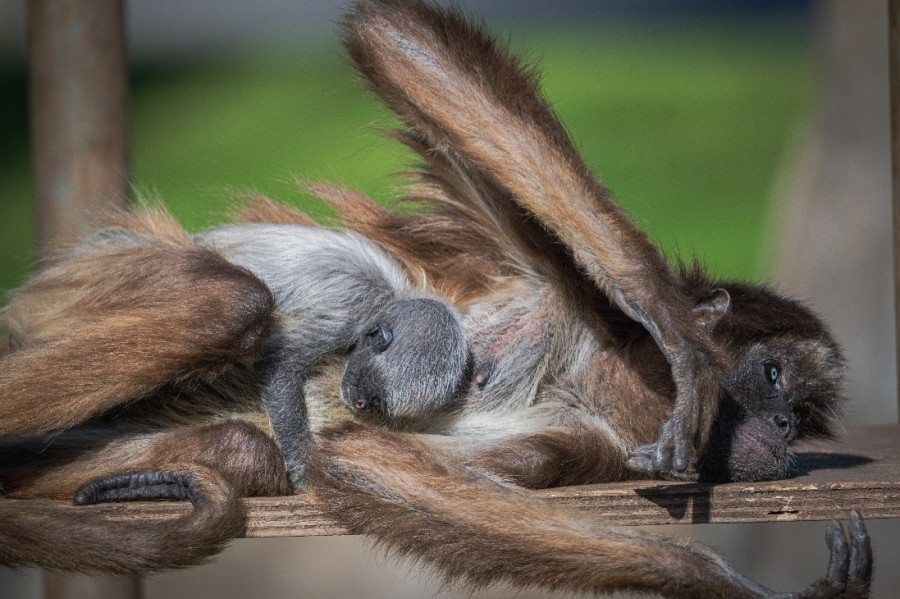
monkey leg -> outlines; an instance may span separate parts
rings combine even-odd
[[[156,499],[190,499],[195,490],[189,471],[186,476],[165,464],[196,464],[220,473],[239,496],[262,496],[285,495],[292,492],[282,453],[274,441],[260,429],[250,423],[238,420],[230,420],[217,423],[184,427],[154,435],[132,462],[124,455],[118,461],[118,468],[102,474],[95,472],[92,477],[99,479],[80,487],[76,496],[76,503],[89,503],[118,500],[112,496],[118,494],[121,500]],[[130,491],[139,491],[145,495],[127,496]],[[127,442],[123,445],[131,452],[135,450]],[[158,492],[158,496],[152,496],[154,486]]]
[[[865,596],[872,562],[867,535],[858,514],[851,516],[849,540],[838,527],[829,531],[832,560],[827,576],[799,594],[779,594],[745,578],[709,548],[682,540],[662,538],[631,529],[614,528],[597,522],[587,513],[570,510],[541,499],[524,490],[498,484],[473,469],[457,464],[451,455],[413,438],[349,424],[325,431],[311,448],[307,473],[323,508],[352,532],[371,535],[401,555],[416,558],[436,568],[449,581],[477,587],[499,582],[577,592],[601,593],[622,590],[657,593],[677,598],[813,598]]]
[[[28,342],[0,360],[0,438],[13,439],[72,426],[119,404],[145,396],[161,385],[217,370],[255,354],[268,328],[274,301],[268,289],[254,275],[233,265],[214,252],[199,247],[152,244],[76,254],[71,260],[52,266],[17,293],[8,310],[17,329],[22,331]]]
[[[190,512],[176,519],[150,522],[121,520],[101,522],[91,510],[75,508],[64,512],[37,500],[0,499],[0,563],[7,565],[35,564],[46,568],[87,572],[136,573],[183,567],[200,563],[222,549],[228,541],[244,532],[246,517],[240,497],[247,495],[277,495],[291,492],[281,455],[273,441],[260,430],[245,422],[230,421],[215,424],[195,426],[112,442],[52,471],[28,480],[15,481],[12,497],[58,497],[65,492],[79,504],[124,500],[157,499],[187,499],[194,506]]]
[[[718,403],[719,355],[694,311],[694,306],[659,249],[627,216],[592,175],[550,107],[542,97],[534,75],[500,45],[452,11],[421,2],[405,3],[387,0],[360,4],[345,20],[345,43],[360,72],[429,150],[443,153],[462,170],[487,173],[511,198],[539,221],[567,247],[573,260],[617,306],[649,331],[670,363],[678,394],[672,415],[664,425],[658,442],[645,450],[632,466],[649,474],[684,474],[691,464],[695,442],[700,450],[705,445]]]
[[[438,449],[455,462],[519,487],[534,489],[625,480],[632,474],[626,467],[627,454],[621,446],[600,431],[576,424],[570,427],[548,428],[540,431],[513,436],[506,434],[500,441],[481,431],[478,435],[409,435],[412,444],[423,442]],[[397,438],[402,438],[402,433],[396,433]]]

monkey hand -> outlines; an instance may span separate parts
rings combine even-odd
[[[652,478],[663,478],[684,481],[696,481],[699,477],[696,458],[693,454],[691,448],[678,440],[690,437],[690,433],[685,433],[682,428],[684,419],[678,417],[673,413],[664,423],[661,428],[659,437],[655,443],[640,446],[633,451],[626,465],[629,469]],[[676,454],[684,459],[684,447],[687,447],[687,457],[682,468],[675,467]]]
[[[860,514],[857,510],[852,510],[846,533],[840,522],[835,521],[828,526],[826,532],[826,541],[831,553],[827,574],[802,591],[793,593],[773,593],[772,599],[864,599],[869,597],[873,561],[870,538]]]
[[[697,453],[694,443],[699,439],[705,439],[712,424],[715,404],[718,400],[718,384],[704,352],[683,350],[681,365],[672,366],[677,392],[672,412],[661,426],[659,436],[654,443],[640,446],[633,450],[627,465],[630,469],[650,477],[659,477],[677,480],[693,481],[698,479]]]

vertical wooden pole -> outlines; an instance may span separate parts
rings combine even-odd
[[[123,0],[28,0],[27,22],[30,81],[30,132],[34,183],[38,249],[43,252],[57,244],[72,241],[86,231],[88,214],[99,213],[111,205],[126,205],[128,200],[127,66],[126,62]]]
[[[76,240],[88,230],[91,215],[101,214],[114,206],[127,206],[129,194],[128,156],[127,71],[123,0],[28,0],[27,23],[30,78],[30,131],[38,246],[39,254],[45,254],[55,246]],[[46,599],[138,599],[143,594],[139,577],[92,577],[45,572],[44,592]]]
[[[891,131],[892,174],[892,183],[894,270],[895,315],[895,329],[897,353],[898,397],[898,411],[900,411],[900,0],[889,0],[889,48]]]

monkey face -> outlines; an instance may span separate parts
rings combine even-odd
[[[395,420],[410,420],[426,417],[453,406],[469,375],[469,353],[461,321],[456,313],[448,306],[435,298],[412,298],[393,302],[375,320],[364,327],[348,359],[341,386],[342,398],[349,409],[359,414],[374,413]]]
[[[836,402],[840,399],[834,386],[834,377],[840,377],[843,366],[838,353],[823,340],[799,340],[791,335],[777,335],[766,340],[754,343],[740,355],[735,369],[726,384],[710,443],[702,459],[701,479],[741,481],[780,479],[789,474],[792,463],[791,443],[800,438],[829,436]]]
[[[706,480],[765,480],[785,477],[790,471],[792,458],[790,446],[794,441],[807,438],[831,438],[843,404],[844,362],[840,348],[822,321],[804,305],[766,288],[731,282],[717,283],[714,287],[727,289],[728,310],[709,310],[710,303],[715,304],[716,288],[712,292],[696,270],[682,270],[697,305],[695,312],[711,333],[713,339],[728,355],[730,373],[726,377],[717,416],[706,450],[700,460],[700,478]]]
[[[796,438],[802,417],[794,401],[789,372],[793,365],[788,361],[771,357],[767,347],[761,344],[741,361],[724,391],[708,448],[702,459],[701,479],[738,481],[763,480],[782,478],[788,474],[791,461],[790,445]]]

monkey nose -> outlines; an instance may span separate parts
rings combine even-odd
[[[790,440],[793,436],[793,429],[790,420],[782,414],[776,414],[773,419],[776,426],[779,432],[785,439]]]

